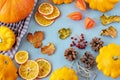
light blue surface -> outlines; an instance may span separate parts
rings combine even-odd
[[[75,7],[75,3],[73,2],[74,3],[70,4],[64,5],[66,4],[61,5],[57,5],[59,8],[61,12],[61,14],[60,18],[57,19],[51,26],[47,27],[43,27],[37,24],[34,18],[34,13],[33,15],[30,22],[29,26],[28,31],[26,34],[29,32],[33,33],[40,30],[45,32],[45,38],[43,42],[43,45],[47,45],[50,42],[54,43],[56,47],[56,50],[54,55],[50,56],[42,54],[41,55],[40,49],[35,49],[26,39],[26,35],[24,36],[20,45],[19,50],[25,50],[29,52],[30,56],[29,60],[30,59],[32,59],[34,60],[38,58],[45,58],[49,60],[51,62],[52,66],[52,71],[53,71],[58,68],[60,68],[65,65],[69,65],[72,63],[65,59],[64,54],[65,49],[69,48],[69,43],[70,45],[71,41],[70,37],[64,40],[59,39],[58,34],[59,33],[57,33],[59,29],[64,27],[67,28],[69,27],[72,31],[72,32],[71,36],[80,35],[81,33],[85,34],[85,38],[88,42],[88,44],[91,40],[91,39],[95,37],[95,36],[98,37],[102,38],[105,44],[103,45],[106,45],[110,43],[115,43],[120,44],[120,32],[119,34],[120,27],[120,23],[113,23],[109,25],[105,26],[102,25],[99,17],[103,14],[100,12],[88,9],[86,10],[88,11],[82,11],[78,9]],[[114,39],[110,37],[101,37],[100,35],[101,30],[106,28],[110,26],[110,25],[115,26],[118,32],[117,38]],[[96,21],[96,25],[95,26],[93,29],[87,30],[84,28],[84,21],[86,17],[90,17],[92,18]],[[75,21],[68,19],[70,18],[65,17],[72,12],[75,12],[73,11],[78,11],[82,13],[83,15],[83,19],[80,21]],[[106,13],[108,15],[119,15],[120,17],[120,3],[118,4],[117,4],[113,10]],[[79,53],[78,59],[85,51],[89,51],[95,56],[99,54],[91,50],[89,44],[85,50],[82,50],[75,48]],[[96,79],[97,80],[113,80],[113,79],[109,77],[105,77],[102,73],[96,70],[98,75]],[[49,80],[49,76],[46,78],[40,80]],[[20,78],[18,78],[18,80],[23,80]],[[116,79],[114,80],[120,80],[120,78]],[[36,12],[38,5],[35,10]],[[37,4],[40,4],[40,0],[39,3]],[[82,78],[81,80],[83,80]]]

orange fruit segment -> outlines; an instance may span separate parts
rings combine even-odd
[[[29,56],[28,57],[28,52],[26,51],[18,51],[15,55],[15,61],[19,64],[23,64],[27,61]]]
[[[32,60],[28,60],[27,62],[21,65],[20,64],[19,70],[19,74],[23,79],[28,80],[34,80],[38,75],[39,71],[39,67],[37,63],[38,62],[36,62]]]
[[[48,20],[42,16],[39,12],[36,12],[35,15],[35,19],[38,24],[42,26],[47,26],[51,25],[54,21],[55,20]]]
[[[45,16],[44,17],[49,20],[52,20],[58,18],[60,16],[60,12],[59,7],[58,9],[55,5],[54,8],[54,10],[52,14]]]
[[[43,78],[48,76],[50,73],[52,68],[51,64],[48,60],[41,58],[40,58],[35,61],[38,63],[39,67],[39,73],[37,77],[39,78]]]
[[[54,9],[52,5],[49,3],[44,3],[40,4],[40,5],[38,9],[39,13],[43,15],[49,15],[53,13],[53,9]]]

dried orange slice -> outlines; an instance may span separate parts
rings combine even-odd
[[[39,67],[36,61],[30,60],[27,61],[27,62],[21,65],[20,64],[19,70],[19,74],[23,79],[28,80],[34,80],[38,75],[39,71]]]
[[[35,61],[38,63],[39,67],[39,73],[37,77],[39,78],[43,78],[48,76],[50,73],[52,69],[51,63],[47,60],[42,58],[39,58]]]
[[[15,61],[19,64],[24,64],[28,59],[28,52],[26,51],[18,51],[15,55]]]
[[[35,19],[38,24],[42,26],[47,26],[51,25],[54,21],[55,20],[47,20],[47,19],[42,16],[44,15],[42,15],[38,12],[36,12],[35,15]]]
[[[38,9],[39,13],[43,15],[48,15],[52,14],[54,9],[52,5],[49,3],[44,3],[40,4],[40,5]]]
[[[55,6],[54,5],[54,10],[52,14],[45,16],[44,17],[49,20],[52,20],[58,18],[60,15],[60,10]]]

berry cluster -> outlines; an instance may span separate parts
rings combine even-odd
[[[70,47],[73,47],[74,46],[80,49],[85,49],[87,45],[87,41],[85,41],[84,34],[80,34],[82,35],[78,36],[78,38],[74,37],[71,37],[72,43],[71,42]]]

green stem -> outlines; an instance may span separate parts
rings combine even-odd
[[[118,60],[119,58],[119,56],[113,56],[113,58],[112,56],[113,60]]]

